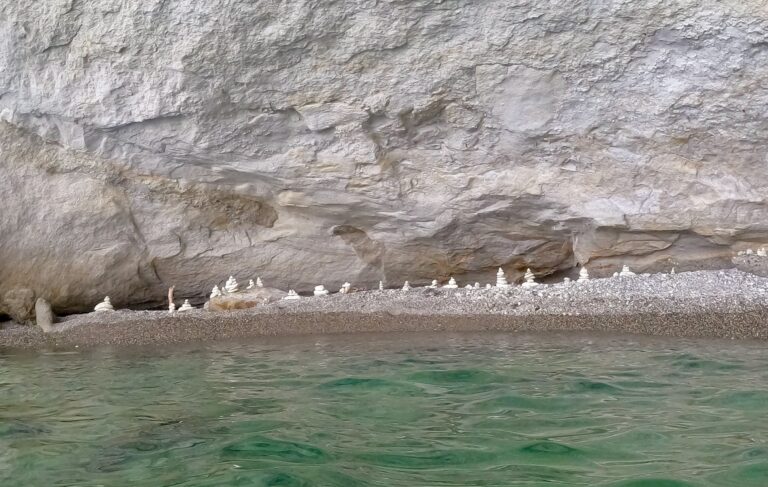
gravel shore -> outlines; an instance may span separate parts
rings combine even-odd
[[[0,331],[0,347],[27,348],[61,347],[66,348],[105,345],[146,345],[206,341],[260,336],[403,331],[592,331],[666,336],[750,339],[768,339],[768,279],[736,270],[630,276],[537,286],[532,288],[448,289],[415,288],[410,291],[390,290],[304,298],[297,301],[282,301],[252,309],[227,312],[192,311],[172,314],[164,311],[117,311],[112,313],[73,315],[56,324],[56,331],[46,334],[34,327],[11,326]]]

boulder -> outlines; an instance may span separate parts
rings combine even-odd
[[[227,294],[211,298],[207,308],[210,311],[226,311],[251,308],[280,300],[288,294],[284,291],[272,288],[260,288],[256,287],[242,292]]]
[[[15,288],[6,292],[2,298],[2,310],[14,321],[20,324],[26,324],[30,322],[34,319],[35,307],[35,292],[28,288]]]
[[[38,298],[35,303],[35,315],[36,323],[45,333],[52,331],[55,318],[50,305],[44,298]]]

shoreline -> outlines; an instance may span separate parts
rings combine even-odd
[[[295,301],[281,301],[249,309],[224,312],[197,310],[172,314],[165,311],[122,311],[73,315],[56,325],[56,330],[47,334],[35,327],[16,326],[0,330],[0,348],[21,348],[28,349],[163,345],[276,336],[331,335],[359,333],[445,332],[581,332],[675,337],[768,340],[768,279],[736,270],[722,271],[700,271],[673,275],[661,274],[591,280],[587,282],[543,285],[528,289],[517,286],[504,289],[428,289],[369,291],[323,297],[310,297]]]
[[[768,340],[768,306],[758,309],[737,313],[649,313],[618,315],[581,315],[567,316],[546,314],[521,316],[487,315],[431,315],[364,313],[317,313],[255,314],[241,313],[210,317],[194,316],[168,317],[149,320],[141,318],[121,320],[111,324],[86,324],[60,331],[46,334],[36,329],[15,330],[11,333],[0,334],[0,348],[42,349],[47,348],[71,349],[104,346],[138,346],[167,345],[265,337],[383,333],[452,333],[456,332],[549,333],[585,332],[598,334],[652,336],[660,337],[763,340]]]

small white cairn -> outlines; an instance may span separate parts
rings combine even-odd
[[[439,287],[438,282],[437,280],[432,280],[430,285],[426,286],[426,287],[431,289],[435,289]]]
[[[535,282],[535,276],[532,271],[528,268],[524,276],[525,281],[522,285],[522,287],[527,288],[538,286],[539,284]]]
[[[341,287],[339,291],[339,293],[344,294],[349,294],[351,289],[351,285],[349,282],[345,282]]]
[[[221,291],[217,285],[215,285],[212,290],[210,297],[212,299],[217,297],[221,297],[222,295]]]
[[[94,311],[97,312],[107,312],[114,311],[114,308],[109,297],[110,296],[106,296],[103,301],[95,306]]]
[[[584,282],[589,280],[590,278],[588,271],[586,267],[582,266],[582,267],[579,272],[579,276],[577,282]]]
[[[402,291],[410,291],[411,289],[411,287],[408,281],[405,281],[405,282],[402,288]]]
[[[300,296],[293,289],[289,289],[288,294],[282,299],[285,300],[296,300],[300,299]]]
[[[249,283],[246,289],[249,290],[254,289],[256,286],[255,282],[251,279],[250,281],[249,279]]]
[[[379,290],[381,291],[385,290],[384,289],[383,281],[379,281]]]
[[[765,250],[767,249],[763,247],[757,250],[757,256],[762,257],[768,257],[768,251]]]
[[[326,296],[330,293],[329,292],[323,285],[317,285],[319,286],[315,286],[313,294],[315,295],[313,296]]]
[[[502,288],[506,288],[510,287],[510,286],[507,280],[504,272],[501,266],[498,270],[496,277],[496,287]]]
[[[624,265],[621,270],[619,274],[619,277],[627,277],[636,276],[636,274],[630,270],[628,266]]]
[[[224,289],[225,289],[227,293],[234,293],[238,292],[239,288],[239,286],[237,280],[232,276],[231,275],[227,281],[226,281]]]
[[[745,251],[745,255],[753,255],[754,253],[753,249],[750,248]]]
[[[456,280],[452,277],[450,277],[448,284],[444,285],[443,288],[450,289],[457,289],[458,287]]]
[[[188,299],[185,299],[183,304],[182,305],[178,310],[179,312],[183,312],[188,311],[195,309],[190,303]]]
[[[263,288],[264,286],[262,279],[259,277],[257,277],[256,282],[256,287]]]

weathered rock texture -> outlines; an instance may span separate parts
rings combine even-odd
[[[390,0],[194,1],[171,0],[19,0],[0,3],[0,120],[0,196],[0,293],[22,285],[50,298],[54,308],[63,312],[89,308],[108,293],[117,306],[162,304],[167,286],[176,284],[179,297],[200,295],[228,274],[244,279],[260,274],[276,287],[306,290],[321,282],[333,289],[345,281],[372,287],[381,279],[392,285],[455,275],[471,281],[502,266],[512,272],[531,267],[540,276],[590,261],[590,269],[612,272],[620,261],[639,271],[727,264],[734,249],[768,242],[766,148],[768,131],[768,12],[762,0]]]

